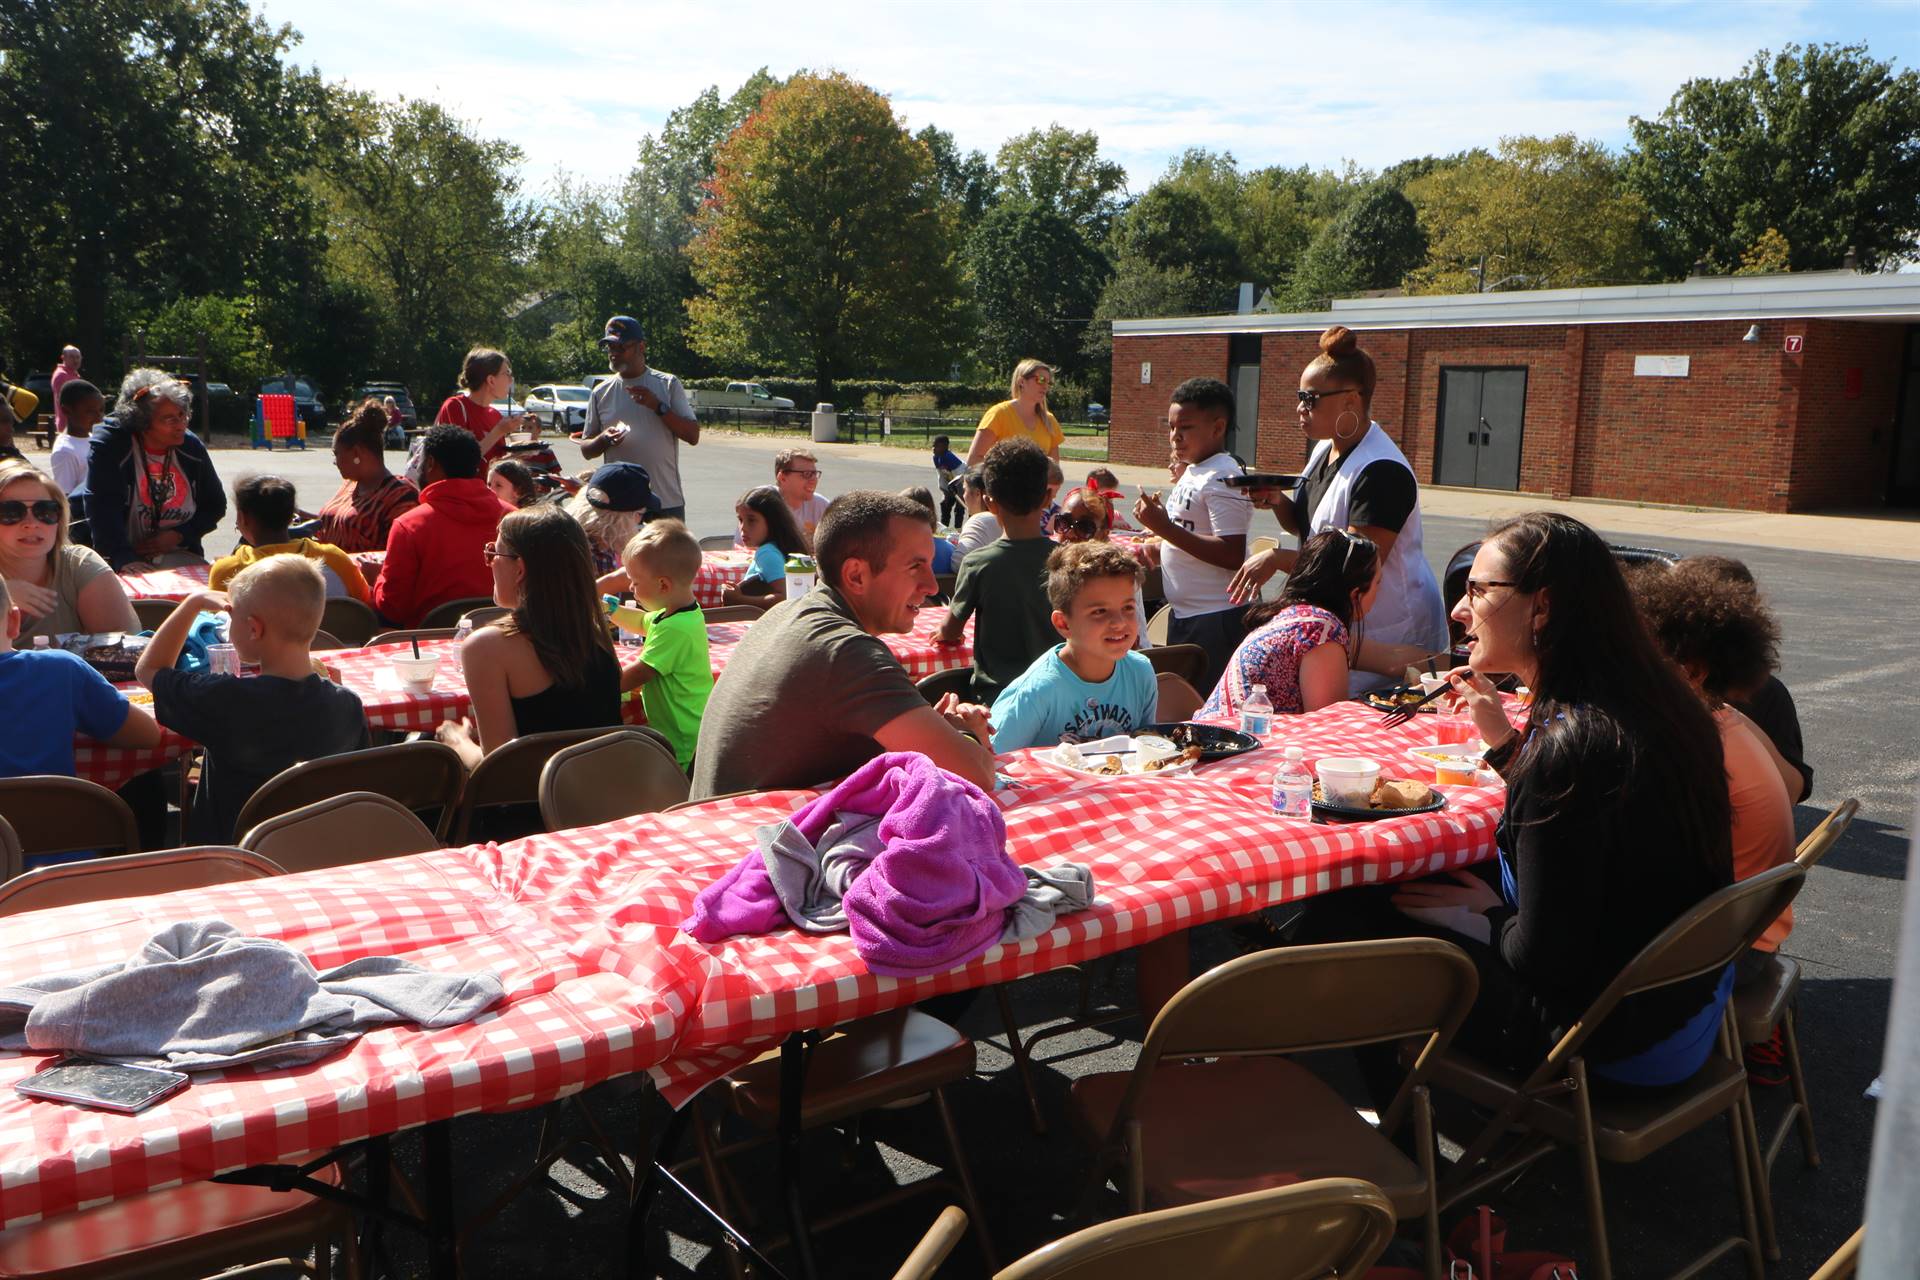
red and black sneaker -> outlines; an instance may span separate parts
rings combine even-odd
[[[1789,1076],[1780,1029],[1776,1026],[1767,1040],[1744,1045],[1745,1067],[1750,1083],[1764,1087],[1776,1087],[1788,1083]]]

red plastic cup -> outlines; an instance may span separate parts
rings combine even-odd
[[[1463,714],[1443,714],[1435,716],[1436,741],[1443,744],[1462,743],[1472,740],[1477,734],[1477,727],[1471,716]]]

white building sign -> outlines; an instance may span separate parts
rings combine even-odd
[[[1639,377],[1671,377],[1684,378],[1689,376],[1690,356],[1682,355],[1639,355],[1634,358],[1634,376]]]

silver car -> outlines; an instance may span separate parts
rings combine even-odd
[[[524,399],[524,408],[546,427],[572,432],[584,429],[590,393],[584,386],[563,384],[543,384],[532,389]]]

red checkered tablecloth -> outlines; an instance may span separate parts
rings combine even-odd
[[[119,575],[128,596],[134,598],[166,599],[178,602],[195,592],[207,589],[210,565],[200,564],[171,569],[155,569],[142,572],[130,572]]]
[[[704,608],[718,607],[724,604],[723,593],[726,586],[736,586],[746,577],[751,566],[751,551],[718,551],[710,550],[703,553],[702,564],[695,576],[693,586],[696,601]]]
[[[165,767],[192,749],[194,743],[163,727],[160,743],[151,748],[127,748],[111,746],[76,734],[74,741],[75,776],[115,791],[140,774]]]

